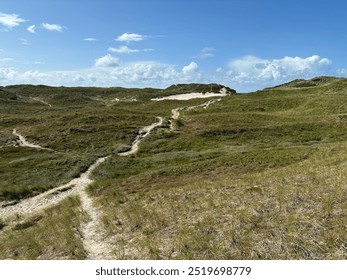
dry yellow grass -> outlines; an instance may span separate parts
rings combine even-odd
[[[347,255],[347,166],[346,143],[321,147],[310,159],[284,167],[240,176],[227,176],[223,180],[213,181],[202,181],[173,188],[155,190],[137,194],[117,193],[112,199],[118,198],[119,203],[112,203],[109,208],[105,206],[104,224],[115,239],[117,246],[114,250],[116,258],[125,259],[345,259]]]
[[[86,255],[81,239],[81,235],[79,230],[82,219],[87,219],[85,213],[80,210],[80,200],[76,197],[69,197],[63,201],[57,206],[49,208],[42,212],[33,214],[31,217],[24,217],[24,220],[18,220],[4,221],[5,226],[0,235],[0,259],[68,259],[84,259]]]
[[[52,187],[59,181],[80,174],[96,156],[111,155],[109,159],[93,172],[94,183],[88,188],[88,193],[95,202],[104,226],[102,244],[110,245],[114,259],[345,259],[347,255],[347,141],[347,80],[321,77],[311,81],[315,86],[295,82],[286,86],[243,95],[226,97],[205,109],[181,110],[175,131],[170,131],[169,117],[173,108],[200,105],[197,101],[164,101],[154,104],[149,98],[172,94],[168,91],[132,90],[119,89],[104,93],[102,89],[64,89],[52,88],[50,95],[42,88],[42,96],[49,96],[52,110],[37,111],[42,104],[29,104],[10,99],[14,93],[8,92],[3,101],[7,121],[0,134],[2,177],[2,191],[9,189],[9,197],[22,197]],[[35,216],[25,218],[10,228],[7,221],[0,221],[0,258],[29,259],[83,259],[87,257],[80,232],[81,224],[88,220],[78,199],[74,198]],[[8,130],[14,127],[24,128],[27,123],[26,135],[41,145],[49,139],[48,147],[69,153],[60,154],[42,153],[8,146],[11,140]],[[117,154],[131,144],[140,127],[150,124],[157,116],[164,117],[164,124],[141,143],[138,153],[123,158]],[[109,105],[99,104],[95,97],[108,100],[121,94],[122,99],[136,93],[139,102]],[[63,177],[55,176],[61,168]],[[36,174],[31,170],[41,170],[46,172]],[[21,184],[14,181],[19,175]]]

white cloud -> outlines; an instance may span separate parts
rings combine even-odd
[[[120,53],[128,54],[131,53],[136,53],[140,51],[137,49],[132,49],[126,46],[121,46],[117,48],[112,48],[111,46],[108,50],[113,52]]]
[[[345,68],[341,68],[343,69],[339,69],[336,71],[338,76],[347,77],[347,69]]]
[[[95,38],[85,38],[82,40],[90,42],[99,41]]]
[[[132,49],[127,46],[121,46],[117,48],[110,47],[108,50],[109,51],[119,53],[127,54],[131,53],[146,52],[153,51],[155,50],[151,48],[139,49]]]
[[[204,77],[202,73],[200,73],[199,68],[197,63],[193,61],[189,64],[185,66],[182,68],[180,73],[179,74],[179,82],[175,82],[178,83],[198,83],[200,82],[207,83],[209,79],[208,77]]]
[[[219,70],[219,78],[246,90],[250,90],[259,89],[263,87],[270,86],[278,84],[299,78],[310,78],[324,74],[328,71],[332,62],[327,58],[322,58],[317,55],[313,55],[305,58],[297,57],[286,57],[275,59],[265,59],[253,56],[246,56],[233,60],[229,63],[227,71],[223,71]]]
[[[221,67],[220,67],[216,69],[216,73],[224,73],[225,70]]]
[[[246,56],[242,58],[234,60],[229,63],[229,68],[236,73],[242,74],[240,73],[246,74],[255,78],[267,79],[274,80],[280,80],[284,78],[293,76],[300,74],[305,76],[309,75],[314,74],[325,68],[331,64],[330,60],[326,58],[322,58],[318,55],[314,55],[306,58],[296,57],[286,57],[278,59],[271,59],[273,60],[263,59],[252,56]]]
[[[17,26],[21,24],[20,23],[27,21],[19,17],[19,15],[15,14],[10,14],[0,13],[0,24],[1,24],[6,27],[11,29],[12,28]]]
[[[114,57],[109,54],[108,54],[104,56],[95,60],[95,66],[98,67],[117,67],[119,66],[118,62],[118,58]]]
[[[183,67],[182,70],[183,74],[188,74],[197,73],[199,70],[198,64],[196,62],[192,62],[188,65]]]
[[[63,27],[60,25],[56,24],[42,23],[41,26],[43,28],[50,31],[54,31],[63,32]]]
[[[113,86],[136,87],[165,87],[173,83],[179,78],[179,73],[175,71],[174,67],[170,65],[166,65],[155,62],[138,62],[124,65],[117,67],[97,67],[76,71],[55,71],[51,72],[29,71],[21,72],[12,68],[0,68],[0,84],[5,85],[26,83],[33,84],[45,84],[55,86],[98,86],[109,87]]]
[[[7,62],[14,61],[14,59],[12,58],[2,58],[1,57],[0,62]]]
[[[199,58],[203,58],[201,59],[207,58],[214,57],[214,53],[215,49],[210,47],[205,47],[207,48],[202,49],[197,56]]]
[[[34,25],[32,25],[28,27],[27,30],[29,32],[34,34],[35,32],[36,34],[35,30],[36,26]]]
[[[0,85],[19,84],[23,83],[36,84],[45,84],[55,86],[96,86],[109,87],[113,86],[136,87],[152,87],[163,88],[176,83],[207,82],[211,82],[203,77],[196,67],[194,63],[186,66],[185,70],[177,70],[174,65],[160,63],[155,61],[145,61],[122,64],[118,63],[118,59],[108,54],[96,60],[94,67],[73,71],[21,71],[11,68],[0,68]]]
[[[125,33],[119,36],[114,40],[122,42],[140,41],[144,40],[147,36],[142,35],[134,33]]]
[[[26,39],[20,39],[21,43],[19,44],[26,45],[30,45],[29,41]]]
[[[108,87],[113,86],[136,87],[157,87],[161,88],[178,83],[188,83],[199,82],[208,83],[213,82],[220,83],[235,89],[240,92],[246,92],[255,90],[289,81],[298,78],[311,78],[311,77],[329,73],[329,67],[332,63],[329,59],[316,56],[311,56],[306,58],[294,57],[287,57],[276,59],[264,59],[251,56],[247,56],[231,61],[228,67],[217,69],[213,76],[207,76],[200,72],[198,64],[194,61],[179,69],[173,65],[160,63],[155,61],[143,61],[123,64],[115,57],[110,54],[108,54],[95,60],[95,65],[91,68],[73,71],[53,71],[49,72],[41,71],[21,71],[14,69],[5,67],[6,61],[0,66],[0,85],[17,84],[21,83],[42,84],[57,86],[97,86]],[[341,75],[347,76],[347,69],[341,69],[337,72]]]

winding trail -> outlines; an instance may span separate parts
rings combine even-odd
[[[138,151],[140,142],[151,133],[152,130],[156,127],[162,125],[163,121],[163,118],[161,117],[157,117],[158,121],[159,122],[154,123],[149,126],[144,127],[141,129],[140,130],[137,136],[132,144],[131,148],[129,151],[118,153],[119,156],[127,156],[135,153]]]
[[[48,207],[56,205],[64,199],[71,195],[78,195],[81,200],[81,207],[89,215],[89,220],[85,222],[81,225],[82,241],[87,254],[87,259],[112,259],[112,243],[110,238],[103,229],[102,220],[102,211],[94,205],[92,198],[87,195],[86,188],[94,181],[90,178],[91,174],[96,168],[110,157],[110,155],[98,159],[89,167],[87,171],[81,174],[78,178],[74,178],[69,182],[60,186],[30,198],[12,202],[2,202],[0,205],[0,218],[7,219],[13,217],[17,217],[17,222],[28,214],[33,213]],[[119,156],[128,156],[137,152],[141,141],[151,133],[154,128],[163,124],[163,117],[157,117],[158,121],[150,125],[140,129],[129,151],[118,153]],[[209,105],[221,100],[220,98],[210,100],[200,105],[188,107],[180,107],[172,109],[171,116],[169,120],[170,124],[170,130],[174,130],[173,120],[177,120],[182,110],[190,111],[198,108],[202,108],[206,109]],[[25,138],[14,129],[12,133],[19,138],[18,142],[20,146],[31,147],[31,148],[54,151],[29,142]]]
[[[91,174],[97,167],[110,157],[110,155],[98,159],[89,167],[87,171],[83,173],[78,177],[65,184],[30,198],[19,201],[3,202],[0,205],[0,217],[5,219],[17,216],[17,220],[23,218],[22,216],[42,210],[44,208],[56,205],[64,199],[71,195],[77,195],[81,198],[82,209],[89,215],[89,220],[81,225],[82,239],[83,245],[87,253],[87,259],[112,259],[111,242],[103,229],[102,221],[101,217],[102,213],[98,208],[94,206],[93,201],[86,192],[86,188],[92,183]],[[163,120],[160,116],[157,122],[141,128],[129,151],[123,153],[119,153],[120,156],[125,156],[133,154],[138,151],[140,142],[151,133],[153,129],[162,124]],[[19,145],[39,149],[47,149],[29,142],[14,129],[13,132],[19,139]]]
[[[35,144],[28,142],[25,137],[18,133],[17,130],[18,129],[13,129],[13,134],[20,139],[17,140],[19,146],[24,147],[28,147],[36,149],[52,151],[55,151],[49,148],[45,148]]]
[[[87,194],[85,190],[90,183],[85,186],[86,187],[80,189],[79,194],[81,201],[83,209],[89,214],[90,220],[82,225],[81,228],[83,240],[83,245],[87,253],[87,259],[112,259],[112,246],[110,238],[107,238],[106,234],[102,228],[103,228],[101,216],[101,211],[93,205],[93,201]],[[127,156],[135,153],[138,151],[140,142],[146,137],[150,134],[153,129],[162,124],[163,120],[161,117],[158,117],[158,122],[152,124],[144,127],[140,129],[137,136],[132,144],[131,148],[128,152],[118,153],[119,156]],[[102,161],[106,160],[108,157],[102,159]]]
[[[90,219],[89,221],[82,224],[80,228],[81,229],[83,246],[87,254],[87,259],[93,259],[91,260],[102,259],[112,259],[112,249],[111,241],[107,237],[106,233],[103,229],[102,220],[102,210],[95,207],[92,198],[88,195],[84,189],[79,191],[79,196],[82,204],[82,208],[88,215]]]
[[[212,104],[221,100],[221,98],[217,98],[219,99],[212,99],[202,104],[194,106],[186,107],[180,107],[172,109],[171,113],[171,117],[169,119],[170,130],[173,131],[175,130],[174,121],[178,119],[180,115],[180,111],[184,111],[182,110],[188,111],[192,110],[203,107],[202,108],[206,109]]]
[[[83,246],[87,253],[87,259],[112,259],[111,242],[107,238],[105,231],[103,230],[102,219],[102,211],[95,206],[94,206],[92,198],[88,195],[86,191],[86,187],[93,182],[88,175],[87,179],[89,180],[85,185],[76,189],[80,198],[81,202],[82,209],[89,215],[90,220],[86,222],[81,225],[81,229]],[[98,159],[97,163],[94,169],[99,165],[105,161],[109,156]]]
[[[12,216],[19,216],[24,215],[35,212],[49,206],[52,206],[57,204],[68,196],[72,194],[76,194],[84,190],[87,186],[93,182],[90,178],[90,175],[96,167],[97,167],[109,157],[104,157],[100,158],[89,167],[87,171],[83,173],[77,178],[72,179],[71,181],[65,184],[40,194],[36,196],[21,200],[17,203],[11,202],[13,203],[3,204],[0,210],[0,217],[4,218],[8,218]]]
[[[46,101],[43,100],[38,97],[32,97],[31,99],[35,101],[39,102],[45,105],[49,106],[49,108],[52,108],[52,105]]]

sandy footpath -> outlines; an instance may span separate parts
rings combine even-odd
[[[24,147],[28,147],[38,149],[44,150],[53,151],[52,149],[42,147],[38,145],[28,142],[25,137],[18,133],[16,129],[13,129],[13,134],[19,138],[18,141],[17,140],[19,146]]]
[[[138,151],[140,142],[151,133],[152,130],[156,127],[162,125],[163,121],[163,118],[161,117],[157,117],[158,121],[159,122],[154,123],[149,126],[144,127],[141,129],[140,130],[137,136],[132,144],[131,149],[128,151],[120,153],[117,154],[120,156],[127,156],[135,153]]]
[[[0,217],[4,219],[15,217],[19,220],[25,215],[33,213],[48,207],[56,205],[64,199],[71,195],[78,195],[81,200],[82,209],[88,214],[89,220],[81,225],[82,239],[84,248],[86,249],[88,259],[112,259],[111,243],[103,229],[102,220],[102,212],[94,205],[93,201],[86,192],[86,188],[92,183],[91,174],[97,167],[111,156],[106,156],[98,159],[89,167],[87,171],[81,174],[78,178],[74,178],[69,182],[60,186],[30,198],[19,201],[3,202],[0,205]],[[150,134],[153,129],[161,125],[163,121],[162,117],[158,117],[158,122],[152,124],[141,128],[129,151],[123,153],[119,153],[120,156],[127,156],[137,152],[141,141]],[[19,138],[18,142],[20,146],[29,147],[37,149],[47,149],[37,145],[33,144],[28,141],[14,129],[12,133]]]
[[[45,207],[52,206],[57,204],[68,196],[72,194],[76,194],[81,189],[83,189],[93,182],[90,178],[90,175],[94,169],[107,159],[109,157],[104,157],[100,158],[89,167],[87,171],[83,173],[77,178],[72,179],[71,181],[65,184],[40,194],[36,196],[24,199],[13,205],[5,206],[4,204],[0,209],[0,217],[7,218],[13,216],[19,216],[31,213],[40,210]]]
[[[50,207],[56,205],[61,201],[71,195],[78,195],[81,200],[82,209],[88,214],[89,220],[82,224],[81,228],[83,245],[87,253],[87,259],[112,259],[112,242],[103,229],[102,220],[102,211],[94,205],[92,198],[88,196],[86,189],[93,181],[90,174],[100,165],[111,156],[106,156],[98,159],[90,166],[87,171],[83,173],[77,178],[73,179],[67,183],[33,197],[16,202],[2,202],[0,205],[0,217],[5,219],[15,217],[20,220],[26,215],[41,210],[46,207]],[[133,142],[130,150],[126,152],[118,153],[119,156],[128,156],[137,152],[141,141],[151,133],[153,129],[163,124],[163,117],[157,117],[158,121],[148,126],[143,127],[139,130],[138,134]],[[180,115],[180,111],[185,110],[187,111],[202,108],[206,109],[212,104],[222,99],[212,99],[200,105],[187,107],[180,107],[172,109],[169,121],[170,125],[170,130],[174,130],[173,120],[177,120]],[[175,98],[184,98],[179,100],[186,100],[194,98],[203,98],[219,96],[225,96],[226,94],[222,92],[218,94],[214,93],[208,93],[204,94],[194,93],[183,95],[176,95]],[[51,150],[29,142],[20,134],[14,129],[12,133],[18,137],[18,144],[21,146],[53,151]]]
[[[175,129],[174,124],[174,120],[176,120],[178,119],[180,115],[180,111],[184,111],[182,110],[188,111],[193,110],[198,108],[202,108],[206,109],[212,104],[221,100],[220,98],[216,99],[212,99],[207,102],[204,103],[199,105],[187,107],[180,107],[172,109],[171,113],[171,117],[169,119],[170,130],[172,131]]]

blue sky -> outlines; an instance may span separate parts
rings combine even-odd
[[[72,86],[94,86],[159,87],[163,88],[175,83],[201,82],[206,83],[215,82],[225,84],[241,92],[254,90],[300,78],[309,78],[321,75],[347,76],[347,57],[346,53],[347,39],[347,21],[345,15],[347,8],[347,2],[335,0],[326,1],[296,0],[287,1],[273,0],[181,0],[172,1],[152,0],[16,0],[0,0],[0,85],[25,83]]]

